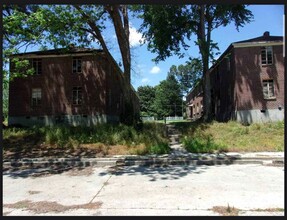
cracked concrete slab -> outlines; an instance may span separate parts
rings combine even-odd
[[[139,166],[118,167],[114,170],[110,167],[95,167],[85,175],[76,174],[72,176],[69,172],[39,177],[18,177],[12,173],[3,175],[3,214],[8,215],[85,215],[93,216],[102,215],[116,215],[133,216],[150,215],[165,216],[170,215],[185,216],[215,216],[220,214],[212,211],[213,206],[230,206],[239,209],[239,215],[248,216],[257,215],[284,215],[284,168],[258,165],[254,164],[244,165],[184,166],[149,167]],[[13,208],[5,207],[5,204],[11,204],[27,200],[34,202],[53,202],[65,206],[79,206],[90,203],[101,203],[100,207],[93,209],[72,209],[57,213],[51,211],[43,213],[34,213],[27,207]],[[273,212],[263,211],[269,209],[278,210]]]

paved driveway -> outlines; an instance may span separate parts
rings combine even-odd
[[[88,167],[80,171],[72,170],[63,173],[37,177],[29,176],[29,172],[24,175],[19,175],[23,171],[3,173],[3,215],[135,215],[180,215],[198,216],[231,214],[233,206],[239,215],[284,215],[284,167],[279,167],[250,164],[244,165],[188,166],[150,167],[134,166],[128,166],[115,169],[108,167]],[[224,211],[218,214],[219,209]]]

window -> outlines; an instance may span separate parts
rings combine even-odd
[[[274,85],[274,81],[272,80],[263,80],[263,94],[265,99],[275,98]]]
[[[32,89],[32,105],[33,107],[41,105],[42,93],[40,88],[34,88],[36,89]]]
[[[78,57],[77,58],[73,58],[73,73],[81,73],[82,71],[82,59]]]
[[[40,59],[32,59],[32,67],[34,68],[36,76],[37,75],[43,74],[42,73],[42,60]]]
[[[269,65],[273,63],[273,56],[272,47],[270,46],[266,47],[262,47],[261,50],[261,61],[262,65]]]
[[[81,105],[82,103],[82,87],[73,87],[72,96],[72,100],[74,105]]]

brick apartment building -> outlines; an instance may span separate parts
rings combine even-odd
[[[233,43],[227,49],[210,69],[212,113],[215,120],[220,121],[236,120],[243,123],[262,122],[275,121],[284,120],[284,68],[283,45],[283,37],[279,36],[270,36],[269,32],[265,32],[263,36]],[[204,106],[200,105],[203,97],[202,86],[200,83],[186,96],[187,104],[187,112],[188,118],[194,120],[202,116]]]
[[[25,78],[16,78],[10,82],[9,89],[9,106],[8,125],[18,124],[28,126],[37,124],[44,125],[53,125],[59,123],[65,123],[76,126],[79,125],[85,125],[90,126],[98,123],[107,122],[118,122],[130,112],[134,113],[129,117],[133,117],[139,114],[139,100],[135,91],[131,85],[127,83],[122,72],[115,63],[109,62],[101,50],[70,47],[68,50],[64,49],[59,49],[16,54],[12,56],[22,59],[29,60],[36,73]],[[126,105],[128,94],[132,100],[130,105]],[[10,68],[13,72],[13,63],[10,61]],[[127,106],[135,110],[127,109]]]

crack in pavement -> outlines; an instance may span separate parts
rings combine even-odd
[[[112,176],[111,174],[110,176],[103,184],[101,188],[97,193],[92,199],[89,203],[92,203],[93,201],[98,195],[107,184],[110,179]]]

